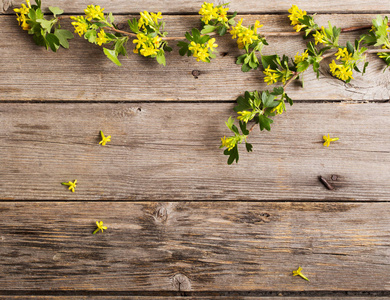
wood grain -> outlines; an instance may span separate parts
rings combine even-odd
[[[148,0],[140,2],[135,1],[118,0],[114,2],[106,0],[102,0],[92,3],[106,8],[107,11],[111,11],[115,13],[137,13],[144,10],[153,11],[161,11],[165,13],[197,13],[204,1],[192,1],[186,0],[176,1],[168,0],[156,1]],[[350,0],[344,1],[330,0],[322,1],[320,6],[317,2],[306,0],[298,0],[293,2],[302,9],[311,12],[335,13],[339,12],[344,13],[358,12],[363,13],[367,12],[371,13],[375,12],[388,13],[390,10],[387,0],[369,0],[365,1],[361,0]],[[292,4],[291,1],[282,0],[272,1],[258,1],[252,0],[250,1],[236,0],[234,1],[229,1],[231,11],[237,10],[242,13],[286,13]],[[42,6],[44,7],[55,6],[59,6],[68,13],[81,13],[90,2],[70,0],[65,0],[60,2],[53,0],[44,0]],[[13,14],[12,8],[19,7],[22,1],[18,0],[0,0],[0,13]]]
[[[224,123],[233,112],[233,103],[176,103],[98,104],[52,103],[38,104],[3,103],[0,107],[0,117],[2,121],[0,128],[0,199],[7,200],[176,200],[240,200],[389,201],[390,161],[389,149],[390,107],[388,103],[351,104],[341,103],[297,103],[281,116],[276,117],[271,132],[260,132],[257,127],[247,139],[254,147],[254,153],[246,153],[244,145],[240,145],[240,162],[231,166],[226,165],[227,158],[219,147],[221,137],[230,134]],[[78,179],[78,186],[75,193],[70,193],[60,182]],[[341,138],[328,148],[323,146],[322,136],[328,134]],[[112,137],[112,141],[104,147],[98,145],[100,140],[99,129]],[[317,178],[321,175],[330,181],[336,190],[327,190]]]
[[[100,47],[93,45],[78,37],[71,41],[69,50],[61,49],[55,54],[35,45],[30,36],[21,30],[13,16],[0,16],[0,40],[4,41],[0,47],[1,66],[2,74],[0,78],[0,100],[14,101],[27,100],[43,101],[47,100],[56,101],[147,101],[151,100],[166,101],[207,101],[234,100],[246,90],[269,89],[263,81],[263,74],[259,70],[243,73],[235,62],[236,58],[242,53],[229,35],[218,38],[219,52],[218,57],[210,64],[198,62],[192,57],[180,57],[177,46],[172,53],[167,54],[167,67],[159,66],[155,60],[141,57],[130,53],[128,58],[121,57],[122,67],[118,67],[106,58]],[[367,73],[363,76],[356,74],[353,81],[347,84],[332,77],[329,72],[327,63],[322,63],[320,81],[309,69],[304,75],[305,89],[297,82],[289,87],[289,94],[293,99],[308,100],[388,100],[390,96],[390,71],[383,72],[385,64],[374,55],[368,55],[370,63]],[[285,54],[292,58],[298,51],[304,51],[305,43],[301,37],[269,37],[270,46],[265,47],[264,54]],[[344,27],[370,24],[375,15],[355,14],[351,15],[320,15],[315,17],[320,25],[326,25],[329,19],[335,25]],[[265,31],[292,31],[288,18],[284,15],[255,15],[243,17],[248,25],[258,19],[266,25],[261,29]],[[192,27],[200,27],[198,16],[179,15],[181,16],[166,16],[167,28],[170,36],[181,36]],[[355,39],[364,32],[343,34],[340,44],[344,45],[346,41]],[[118,16],[118,22],[122,25],[129,16]],[[192,74],[192,70],[198,70],[201,74],[195,78]],[[65,20],[64,28],[70,28],[69,20]],[[130,40],[129,48],[133,47]],[[176,42],[170,44],[175,46]]]
[[[374,291],[389,291],[390,287],[390,243],[390,207],[388,203],[349,204],[345,203],[290,203],[210,202],[174,202],[114,203],[110,202],[88,203],[57,203],[2,202],[0,206],[0,222],[2,230],[0,236],[0,264],[2,272],[0,276],[0,290],[113,291],[179,291],[174,281],[178,274],[189,281],[187,285],[181,284],[181,291]],[[103,234],[92,235],[96,220],[102,220],[108,228]],[[310,282],[291,275],[300,265]]]

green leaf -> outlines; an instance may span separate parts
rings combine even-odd
[[[56,52],[60,45],[60,42],[57,36],[51,33],[47,33],[45,38],[48,45],[54,53],[55,52]]]
[[[200,37],[201,38],[199,30],[195,28],[193,28],[191,32],[192,32],[193,40],[196,43],[200,43],[201,45],[200,41]]]
[[[234,119],[230,116],[227,122],[225,122],[226,126],[231,130],[232,130],[232,127],[234,123]]]
[[[182,57],[183,56],[189,51],[188,48],[189,44],[183,41],[179,41],[177,45],[179,47],[181,47],[181,49],[179,49],[179,53]]]
[[[239,135],[239,131],[237,127],[233,124],[232,126],[231,124],[231,130],[238,135]]]
[[[201,41],[198,43],[203,44],[210,40],[210,36],[209,35],[205,35],[201,37],[199,41]]]
[[[234,107],[234,110],[235,112],[248,110],[252,109],[251,105],[249,103],[245,98],[246,97],[239,96],[237,99],[237,106]]]
[[[207,34],[213,32],[216,28],[215,26],[209,25],[205,25],[201,31],[201,34]]]
[[[113,12],[110,12],[108,18],[109,16],[110,23],[113,24],[115,19],[114,18],[113,14],[111,13]]]
[[[156,59],[158,63],[164,65],[165,67],[166,63],[165,57],[164,53],[164,50],[160,49],[158,53],[157,52],[157,56]]]
[[[221,36],[225,35],[227,31],[227,28],[225,26],[221,26],[217,28],[217,33]]]
[[[60,44],[62,47],[67,49],[69,48],[69,44],[68,40],[74,38],[74,37],[73,33],[67,30],[61,29],[55,29],[54,35],[55,34],[59,40]]]
[[[54,16],[59,15],[60,15],[64,12],[61,8],[57,7],[49,7],[49,9],[53,14]]]
[[[348,52],[354,54],[354,48],[350,41],[347,41],[347,44],[346,44]]]
[[[139,21],[135,18],[132,19],[134,20],[128,20],[128,24],[130,28],[131,31],[135,33],[139,33],[138,22]]]
[[[273,120],[268,118],[267,117],[263,115],[259,115],[259,121],[260,129],[261,131],[265,129],[268,131],[272,130],[271,129],[270,124],[273,123]]]
[[[276,97],[272,94],[267,93],[269,92],[263,92],[262,95],[262,102],[264,107],[274,107],[274,103],[273,103],[275,98]]]
[[[249,54],[244,54],[240,56],[239,56],[236,61],[236,64],[243,64],[245,60],[248,55]]]
[[[239,121],[239,125],[242,132],[242,134],[247,135],[249,135],[249,130],[247,130],[246,125],[246,123],[241,121]]]
[[[252,144],[246,142],[246,148],[247,152],[252,152],[253,147]]]
[[[251,70],[252,68],[247,64],[243,64],[241,68],[242,73],[243,72],[247,72]]]
[[[282,87],[275,87],[273,90],[272,94],[276,96],[278,95],[282,95],[284,92],[284,88]]]
[[[275,61],[279,58],[278,57],[277,55],[273,55],[265,56],[267,55],[262,55],[261,57],[261,61],[264,69],[266,69],[269,65],[271,68],[272,69],[277,69],[277,65]]]
[[[238,148],[236,144],[235,147],[230,150],[226,149],[225,148],[224,154],[229,156],[227,164],[230,165],[236,160],[236,164],[237,163],[239,159]]]
[[[37,19],[36,22],[40,23],[41,27],[47,31],[48,32],[52,31],[51,30],[51,26],[52,28],[53,22],[51,21],[49,21],[45,19]]]
[[[110,60],[116,64],[116,65],[121,66],[121,64],[117,57],[117,52],[116,54],[115,50],[111,50],[106,48],[103,48],[104,53]]]
[[[88,30],[84,35],[85,38],[91,43],[95,43],[97,35],[96,31],[94,30]]]

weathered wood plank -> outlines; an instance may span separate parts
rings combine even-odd
[[[114,13],[137,13],[144,10],[155,11],[161,11],[165,13],[197,13],[204,1],[191,1],[187,0],[175,1],[168,0],[158,1],[146,0],[148,1],[129,1],[123,0],[115,1],[115,5],[112,1],[105,0],[101,0],[97,2],[93,2],[93,4],[99,5]],[[320,6],[317,2],[306,0],[298,0],[293,2],[304,10],[315,13],[319,12],[328,13],[355,13],[353,12],[368,13],[377,12],[386,13],[390,12],[390,9],[387,0],[369,0],[365,1],[361,0],[349,0],[341,2],[336,0],[332,0],[322,1]],[[242,13],[285,13],[292,5],[291,1],[250,1],[237,0],[235,1],[229,1],[231,11],[237,10]],[[42,7],[59,6],[64,9],[67,13],[81,13],[90,2],[70,0],[61,1],[61,4],[54,0],[45,0]],[[13,8],[20,6],[21,0],[0,0],[0,13],[11,14]]]
[[[254,145],[254,153],[246,153],[244,145],[240,145],[241,157],[238,165],[228,166],[219,146],[221,136],[230,134],[224,123],[232,113],[233,104],[213,103],[181,103],[95,104],[55,103],[35,104],[3,103],[0,107],[0,117],[2,121],[0,128],[0,199],[7,200],[168,200],[308,200],[389,201],[390,161],[389,143],[390,137],[390,106],[386,103],[353,104],[337,103],[296,103],[284,115],[276,117],[271,132],[259,133],[257,127],[247,140]],[[70,193],[60,182],[78,179],[78,187],[76,193]],[[112,142],[104,147],[98,145],[100,140],[99,129],[112,136]],[[323,146],[322,136],[328,134],[341,138],[328,148]],[[329,192],[318,180],[319,175],[326,177],[336,189]],[[331,175],[336,175],[336,181],[330,180]]]
[[[1,16],[0,21],[0,40],[4,41],[0,47],[1,65],[2,75],[0,79],[0,100],[26,100],[83,101],[87,100],[110,101],[131,101],[148,100],[171,101],[233,100],[246,90],[269,89],[263,81],[263,74],[259,70],[246,73],[242,73],[239,66],[235,64],[235,60],[241,53],[229,35],[218,39],[219,49],[218,57],[210,64],[198,62],[192,57],[181,57],[176,46],[173,52],[167,55],[167,67],[159,66],[155,60],[143,58],[130,53],[128,58],[122,58],[123,67],[118,67],[108,60],[98,46],[93,45],[78,37],[71,41],[71,50],[62,49],[56,54],[35,45],[30,37],[18,27],[13,16]],[[305,73],[305,89],[298,84],[289,87],[289,94],[293,99],[308,100],[388,100],[390,96],[390,71],[382,72],[384,65],[382,61],[374,55],[370,55],[368,73],[363,76],[357,74],[354,80],[348,84],[331,77],[326,63],[322,64],[320,81],[310,70]],[[305,48],[305,42],[299,37],[279,38],[269,37],[270,46],[265,47],[264,54],[285,53],[291,57]],[[195,16],[167,16],[167,29],[171,36],[183,36],[185,31],[200,25],[199,18]],[[375,15],[322,15],[317,17],[319,24],[326,24],[329,18],[335,25],[346,27],[362,24],[370,24]],[[244,16],[248,24],[258,18],[265,24],[264,31],[291,31],[287,17],[278,15],[262,15],[260,16]],[[343,34],[341,44],[358,37],[360,33]],[[192,70],[200,70],[200,75],[196,79],[192,74]],[[117,19],[122,22],[127,18],[122,16]]]
[[[390,287],[390,217],[390,205],[386,203],[349,204],[345,203],[274,203],[226,202],[123,203],[113,202],[81,203],[50,203],[0,202],[1,225],[0,244],[0,290],[51,290],[114,291],[178,291],[192,291],[356,291],[389,291]],[[96,220],[102,220],[108,228],[103,234],[92,235]],[[302,265],[304,273],[311,282],[292,276],[292,270]]]
[[[254,293],[252,296],[242,296],[238,294],[234,296],[228,296],[214,295],[217,293],[210,293],[210,295],[204,296],[199,296],[197,292],[195,296],[190,296],[194,293],[186,292],[181,296],[168,296],[164,297],[152,295],[146,296],[126,296],[122,294],[115,296],[105,296],[99,295],[98,300],[113,300],[118,298],[128,300],[145,300],[149,299],[158,300],[183,299],[184,297],[189,300],[208,299],[237,300],[251,300],[255,299],[268,300],[307,300],[311,300],[314,296],[316,300],[349,300],[356,294],[349,292],[345,293],[351,296],[340,296],[338,293],[333,296],[325,297],[318,296],[318,292],[316,292],[311,296],[304,296],[298,295],[291,297],[284,297],[282,293],[269,297],[259,296]],[[45,296],[41,295],[37,296],[26,295],[20,296],[1,296],[3,300],[25,300],[28,296],[28,299],[53,299],[53,296]],[[97,298],[97,295],[89,296],[61,296],[55,295],[55,299],[86,300],[93,300]],[[363,297],[357,294],[358,300],[369,300],[378,299],[387,300],[388,296],[375,296],[375,294],[381,294],[373,292],[373,296]],[[365,294],[370,294],[370,292],[366,292]],[[232,292],[228,293],[232,295]]]

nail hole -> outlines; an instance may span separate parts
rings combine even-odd
[[[137,110],[137,111],[141,111],[141,110],[140,106]]]
[[[192,74],[196,80],[197,78],[198,80],[198,76],[200,76],[201,72],[198,70],[194,70],[193,69]]]

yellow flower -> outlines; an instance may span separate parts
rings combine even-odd
[[[140,16],[141,16],[138,22],[138,25],[139,29],[146,29],[146,27],[145,26],[154,24],[157,25],[158,25],[158,19],[162,19],[162,15],[160,11],[156,14],[152,12],[150,13],[146,11],[142,12],[140,12]]]
[[[236,117],[238,118],[237,119],[242,121],[246,123],[252,119],[253,119],[254,115],[253,116],[252,112],[248,111],[240,111],[236,113],[241,116]]]
[[[97,229],[92,233],[95,234],[101,230],[103,234],[104,231],[102,230],[107,230],[107,227],[105,226],[103,226],[103,221],[96,221]]]
[[[70,182],[65,182],[61,183],[62,185],[69,186],[69,190],[72,190],[70,191],[75,192],[76,184],[77,184],[77,180],[74,180],[74,182],[68,181]]]
[[[325,41],[325,36],[319,31],[317,31],[313,36],[315,40],[315,45],[317,45],[319,43],[324,43]]]
[[[305,51],[305,52],[300,55],[298,51],[296,55],[295,54],[294,60],[295,64],[299,64],[298,63],[303,61],[307,59],[309,55],[308,52],[308,50]]]
[[[275,110],[277,114],[282,114],[285,109],[284,103],[282,100],[276,107],[271,110],[271,112],[275,112]]]
[[[100,8],[100,6],[98,5],[96,6],[92,5],[88,5],[86,9],[84,10],[86,17],[86,19],[90,21],[93,19],[100,20],[104,20],[104,12],[103,14],[104,8]]]
[[[100,132],[102,140],[98,143],[101,144],[103,146],[105,146],[107,142],[110,142],[111,140],[111,136],[104,137],[106,136],[104,134],[101,130]]]
[[[352,74],[353,76],[353,72],[351,66],[340,65],[336,64],[334,60],[333,59],[331,64],[330,62],[330,70],[333,76],[334,76],[344,81],[346,81],[350,79],[353,79]]]
[[[140,33],[138,34],[137,35],[137,39],[133,40],[134,41],[132,42],[137,44],[135,49],[132,51],[135,53],[139,53],[145,57],[157,55],[157,54],[159,50],[161,39],[162,41],[161,37],[157,36],[153,38],[145,35],[146,34]]]
[[[100,47],[103,43],[104,44],[108,42],[108,40],[105,33],[103,29],[102,28],[98,34],[98,39],[97,37],[96,42]]]
[[[222,139],[221,137],[221,144],[220,148],[225,147],[229,150],[230,150],[234,148],[236,144],[236,139],[235,141],[234,137],[228,137],[227,139],[225,135]]]
[[[215,39],[213,38],[212,40],[211,38],[207,44],[202,44],[196,43],[193,41],[191,42],[189,47],[188,48],[189,50],[193,52],[193,56],[199,61],[209,62],[209,58],[210,54],[209,55],[209,50],[210,48],[212,52],[215,49],[212,49],[218,46],[215,44],[214,43]]]
[[[219,6],[218,8],[217,6],[217,20],[220,22],[224,22],[224,23],[228,22],[227,13],[227,12],[229,9],[228,7],[224,8],[223,6]]]
[[[335,54],[337,59],[340,59],[340,57],[342,61],[349,62],[351,59],[352,61],[352,53],[349,53],[347,49],[348,48],[339,48],[337,53]]]
[[[250,45],[251,44],[256,40],[258,40],[258,36],[255,31],[259,28],[261,27],[259,22],[258,21],[255,23],[254,30],[251,29],[244,26],[242,26],[243,19],[241,19],[237,24],[237,25],[233,27],[230,31],[231,34],[233,39],[237,38],[237,42],[238,46],[239,49],[243,49],[246,45]]]
[[[213,49],[218,47],[218,44],[215,44],[215,38],[211,38],[207,43],[207,49],[208,47],[211,51],[215,51],[214,50],[216,49]]]
[[[306,277],[306,276],[301,273],[302,269],[300,266],[298,269],[293,271],[293,276],[299,276],[304,279],[308,281],[310,280]]]
[[[199,12],[199,15],[202,15],[201,21],[202,21],[206,24],[207,24],[213,19],[218,18],[218,8],[214,7],[214,5],[215,4],[211,3],[204,2]]]
[[[31,20],[29,19],[27,19],[26,15],[28,14],[31,7],[30,2],[29,0],[26,0],[27,6],[25,4],[21,4],[21,8],[17,8],[13,10],[17,13],[16,14],[18,23],[22,28],[24,30],[29,30],[31,27],[27,24],[27,20]]]
[[[163,13],[159,12],[156,14],[152,12],[151,15],[152,18],[155,24],[158,24],[158,19],[162,19],[162,14]]]
[[[256,19],[254,26],[254,32],[257,33],[257,29],[263,27],[262,23],[261,25],[260,22],[257,20]]]
[[[306,11],[303,11],[299,9],[297,5],[292,5],[292,6],[288,11],[291,15],[288,16],[291,21],[291,25],[296,25],[300,24],[299,18],[300,19],[302,19],[305,14],[306,16]],[[305,24],[304,26],[306,26]],[[298,29],[297,31],[299,31]]]
[[[88,24],[86,20],[85,20],[83,16],[71,16],[70,19],[77,21],[75,22],[71,22],[71,23],[75,28],[75,33],[78,33],[80,37],[88,30]]]
[[[331,142],[339,140],[339,138],[330,138],[330,137],[329,133],[328,136],[325,136],[324,134],[323,138],[325,142],[323,144],[324,146],[329,147],[330,143]]]
[[[279,74],[277,74],[277,71],[270,68],[270,66],[269,66],[262,72],[267,76],[264,79],[264,81],[268,84],[266,85],[270,85],[277,82],[279,78]]]

